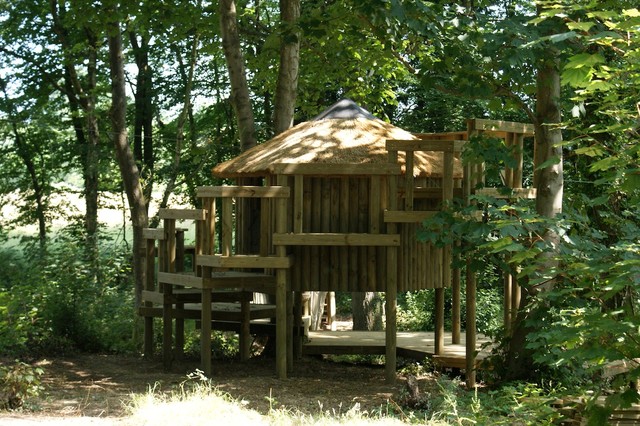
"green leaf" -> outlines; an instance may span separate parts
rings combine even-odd
[[[634,173],[626,173],[623,181],[621,187],[625,192],[631,192],[640,189],[640,175],[639,171]]]
[[[573,56],[569,58],[568,62],[565,66],[565,68],[573,68],[592,67],[597,64],[605,62],[605,58],[599,53],[594,54],[582,53]]]
[[[592,164],[589,170],[593,172],[598,171],[603,171],[608,170],[616,166],[619,160],[618,156],[610,156],[612,157],[607,157],[603,159]]]
[[[623,10],[622,14],[625,16],[634,17],[640,17],[640,10],[636,8],[635,9],[631,9]]]
[[[589,156],[590,157],[599,157],[606,153],[605,152],[600,146],[598,146],[594,145],[594,146],[583,147],[579,148],[574,151],[576,154]]]
[[[563,85],[568,85],[572,87],[584,87],[590,83],[593,73],[593,69],[588,67],[581,67],[579,68],[565,68],[563,72],[562,71],[561,81]]]
[[[558,34],[556,34],[549,36],[549,40],[554,43],[558,43],[567,40],[572,39],[577,37],[577,33],[574,31],[569,31],[569,32]]]
[[[567,27],[571,30],[575,30],[587,32],[596,24],[593,22],[569,22],[568,24],[567,22]]]
[[[558,156],[554,156],[549,159],[545,161],[536,168],[538,170],[542,170],[549,167],[556,165],[560,163],[560,159]]]

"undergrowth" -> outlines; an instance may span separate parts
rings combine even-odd
[[[327,409],[319,402],[317,412],[311,413],[300,412],[294,407],[283,407],[269,395],[264,395],[271,405],[268,412],[262,413],[249,409],[247,401],[233,398],[219,389],[199,371],[192,374],[171,392],[163,393],[152,387],[144,394],[132,396],[129,419],[136,425],[202,425],[217,422],[228,424],[327,426],[336,425],[393,425],[410,424],[433,425],[557,425],[561,415],[551,406],[558,390],[522,383],[518,383],[493,390],[480,388],[470,391],[466,389],[460,379],[454,379],[432,372],[428,372],[419,365],[407,369],[403,374],[419,374],[421,403],[407,406],[405,396],[401,393],[377,409],[368,411],[362,410],[358,403]]]

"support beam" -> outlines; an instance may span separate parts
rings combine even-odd
[[[452,309],[451,313],[452,317],[452,344],[460,344],[461,334],[461,272],[459,268],[455,268],[452,272]]]
[[[276,270],[276,370],[278,379],[286,379],[288,363],[287,360],[288,351],[287,344],[287,307],[288,303],[287,298],[287,270],[281,268]],[[287,232],[287,199],[283,198],[278,198],[276,202],[275,215],[275,223],[276,232],[283,234]],[[286,247],[282,245],[276,245],[276,255],[282,257],[286,257]],[[277,184],[281,186],[286,186],[287,182],[287,177],[280,174],[277,178]],[[277,244],[275,240],[273,244]]]
[[[202,291],[201,328],[201,364],[204,374],[208,377],[210,377],[212,373],[211,350],[211,319],[212,314],[211,310],[212,298],[212,290],[204,287]]]
[[[241,303],[241,327],[239,335],[240,357],[242,361],[247,361],[250,357],[251,342],[250,327],[251,312],[250,311],[250,302],[247,300],[243,300]]]
[[[504,291],[503,300],[503,313],[504,317],[503,322],[505,335],[509,337],[511,333],[512,315],[512,284],[511,279],[512,277],[510,273],[503,273],[503,287]]]
[[[398,258],[397,254],[398,250],[395,246],[387,248],[387,278],[385,300],[385,311],[386,315],[385,334],[385,375],[387,383],[395,383],[396,377],[397,357],[396,353],[397,341],[397,264]]]
[[[387,273],[385,301],[386,322],[385,327],[385,375],[387,383],[392,384],[396,382],[397,355],[396,351],[397,343],[397,300],[398,278],[398,247],[391,246],[386,248],[387,256]],[[388,180],[389,190],[389,198],[388,202],[389,210],[398,210],[398,204],[397,192],[398,188],[398,176],[391,175]],[[388,155],[390,163],[397,164],[398,158],[398,151],[390,150]],[[398,231],[396,223],[387,223],[387,234],[394,234]]]
[[[466,287],[466,372],[466,383],[468,388],[473,388],[476,384],[476,324],[476,277],[470,266],[470,261],[467,262]]]
[[[435,303],[436,307],[435,322],[435,328],[434,349],[435,355],[442,355],[444,351],[444,310],[445,294],[445,290],[442,286],[441,288],[435,288]]]
[[[145,276],[145,291],[155,291],[155,259],[156,255],[155,240],[149,238],[146,242]],[[144,348],[143,352],[145,358],[152,358],[154,349],[153,340],[153,317],[144,317]],[[145,302],[144,307],[151,307],[153,303]]]

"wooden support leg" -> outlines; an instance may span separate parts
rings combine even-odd
[[[211,311],[212,295],[211,289],[205,289],[202,289],[201,327],[201,364],[203,372],[207,376],[211,376],[212,372],[211,357],[211,339],[212,317]]]
[[[240,356],[242,361],[245,361],[249,360],[250,356],[251,336],[250,333],[250,302],[247,300],[242,300],[241,303],[241,328],[239,337],[240,343]]]
[[[156,254],[155,245],[155,240],[151,239],[146,241],[145,278],[145,290],[152,291],[156,291],[155,282],[155,258]],[[153,325],[154,321],[153,317],[144,317],[144,358],[151,358],[153,355],[154,347],[153,342],[154,338],[153,331]],[[146,307],[152,307],[152,303],[148,302],[144,302]]]
[[[336,305],[335,292],[327,292],[327,313],[328,323],[331,331],[336,331],[337,327],[336,320]]]
[[[180,360],[184,358],[185,331],[185,322],[184,318],[181,318],[180,311],[184,311],[184,303],[176,304],[176,310],[177,314],[175,320],[175,359]]]
[[[512,331],[516,319],[519,308],[521,296],[521,289],[518,284],[517,277],[514,273],[511,277],[511,300],[510,304],[511,308],[511,329]]]
[[[466,369],[466,383],[469,388],[475,387],[476,381],[476,371],[475,367],[476,349],[476,279],[475,274],[471,271],[470,262],[467,263],[466,284]]]
[[[435,302],[436,306],[435,325],[435,332],[434,351],[436,355],[441,355],[444,351],[444,310],[445,288],[435,288]]]
[[[143,356],[148,359],[152,358],[154,353],[153,342],[153,324],[154,320],[153,317],[144,317],[144,343]]]
[[[163,344],[162,342],[163,350],[163,366],[166,371],[170,370],[172,362],[173,354],[172,355],[173,322],[172,305],[170,301],[172,290],[170,285],[166,284],[164,286],[164,297],[165,301],[163,304]]]
[[[396,321],[397,299],[397,248],[390,246],[387,250],[387,285],[385,301],[386,318],[385,333],[385,375],[387,383],[395,383],[396,379],[396,375],[397,357],[396,353],[397,339],[397,325]]]
[[[452,344],[460,344],[461,336],[461,273],[460,269],[457,268],[453,270],[452,281]]]
[[[286,271],[279,269],[276,273],[276,368],[278,379],[286,379],[287,375],[287,307]]]
[[[511,274],[505,272],[503,276],[504,297],[503,310],[504,318],[503,323],[504,325],[505,335],[508,336],[511,334],[512,314],[512,292]]]
[[[293,355],[296,359],[300,359],[302,356],[303,335],[302,330],[302,323],[303,301],[302,292],[296,291],[294,297],[294,325],[295,329],[293,334],[294,342],[293,348],[294,352]]]
[[[293,353],[294,349],[293,330],[294,321],[293,308],[293,291],[287,291],[287,322],[286,320],[287,328],[287,371],[290,372],[293,370]]]

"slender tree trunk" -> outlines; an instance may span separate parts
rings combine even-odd
[[[7,92],[6,83],[4,79],[0,78],[0,85],[2,92],[8,111],[11,128],[13,134],[16,152],[25,166],[34,194],[36,204],[35,213],[38,225],[38,232],[40,251],[44,253],[46,246],[47,231],[46,222],[46,210],[45,195],[43,186],[40,182],[36,166],[33,160],[34,153],[29,150],[18,128],[18,124],[17,112],[12,101]]]
[[[352,295],[353,329],[353,330],[364,331],[375,331],[384,329],[382,320],[383,312],[383,301],[379,293],[373,292],[354,292]]]
[[[142,289],[144,285],[144,240],[142,236],[143,228],[147,226],[148,222],[146,203],[141,184],[139,171],[128,141],[126,121],[126,101],[122,39],[119,23],[111,21],[108,25],[109,63],[110,69],[112,104],[110,113],[113,128],[115,152],[128,200],[133,228],[133,257],[132,261],[135,283],[135,296],[136,307],[140,306]]]
[[[135,97],[134,142],[134,155],[144,184],[143,189],[145,198],[150,199],[153,190],[155,161],[153,151],[153,132],[152,122],[153,118],[152,83],[153,74],[149,62],[149,46],[147,37],[141,35],[140,42],[134,33],[130,31],[129,36],[137,68]]]
[[[282,25],[279,72],[278,76],[275,99],[275,107],[274,124],[275,134],[278,134],[291,127],[293,121],[298,83],[299,63],[299,51],[300,47],[299,32],[296,28],[297,22],[300,16],[300,0],[280,0],[280,10]]]
[[[86,211],[85,212],[85,226],[87,242],[87,246],[91,253],[91,258],[97,261],[97,241],[98,223],[99,169],[99,140],[100,138],[96,108],[97,66],[97,39],[91,34],[90,41],[91,47],[88,52],[89,58],[87,69],[88,90],[85,97],[84,105],[87,134],[86,147],[83,164],[84,190]]]
[[[78,48],[69,39],[68,31],[63,22],[66,14],[65,3],[57,0],[51,0],[50,5],[52,20],[52,29],[56,36],[62,50],[64,61],[64,76],[66,93],[72,112],[79,107],[82,111],[84,122],[82,136],[76,128],[76,134],[81,151],[80,157],[84,183],[85,215],[84,225],[86,233],[86,243],[89,255],[95,261],[97,257],[98,207],[99,172],[99,142],[100,138],[96,106],[98,38],[92,28],[84,27],[87,45],[86,52],[87,67],[85,76],[81,78],[76,71],[71,51]],[[81,120],[73,119],[74,126],[78,125]]]
[[[238,31],[235,0],[219,0],[220,24],[223,49],[225,56],[231,84],[231,99],[238,123],[241,150],[244,151],[256,145],[255,123],[246,76],[244,60],[241,49],[240,40]]]
[[[560,79],[559,62],[557,58],[558,53],[554,52],[553,58],[548,60],[538,71],[537,86],[536,121],[535,125],[536,139],[536,150],[534,162],[536,166],[534,184],[537,188],[536,205],[536,212],[542,216],[551,218],[562,212],[563,189],[562,134],[559,126],[561,121],[560,96]],[[556,158],[555,163],[541,169],[537,169],[542,163]]]
[[[189,61],[188,72],[184,72],[184,64],[178,48],[175,49],[178,61],[180,65],[181,74],[185,84],[183,107],[178,119],[176,127],[176,140],[174,154],[174,159],[172,167],[163,195],[160,207],[165,208],[168,204],[170,196],[174,192],[178,175],[179,177],[184,141],[184,129],[192,108],[191,99],[195,70],[198,54],[199,33],[194,36]]]
[[[255,121],[250,98],[250,94],[245,71],[244,59],[242,54],[237,24],[236,5],[234,0],[220,0],[219,5],[222,44],[228,69],[231,86],[231,101],[236,117],[240,142],[240,147],[242,151],[249,149],[257,144],[255,128]],[[243,199],[238,206],[238,222],[236,240],[237,253],[257,253],[259,249],[259,208],[256,204],[256,200]],[[259,185],[261,181],[254,179],[242,179],[237,182],[242,185]]]
[[[539,215],[551,218],[562,212],[563,187],[562,150],[561,146],[562,134],[559,126],[561,119],[560,98],[561,94],[560,77],[559,52],[553,45],[547,49],[548,54],[538,68],[535,130],[536,134],[535,167],[534,184],[537,188],[536,210]],[[526,347],[527,336],[532,330],[525,324],[531,313],[529,305],[532,293],[523,292],[510,343],[507,361],[506,376],[507,380],[525,379],[533,374],[531,353]],[[554,250],[543,255],[544,270],[555,270]],[[556,247],[560,237],[553,230],[548,230],[544,236],[546,241]],[[535,291],[548,290],[554,285],[551,279],[546,285],[538,287]],[[539,168],[543,163],[547,166]],[[525,285],[523,289],[530,288]]]

